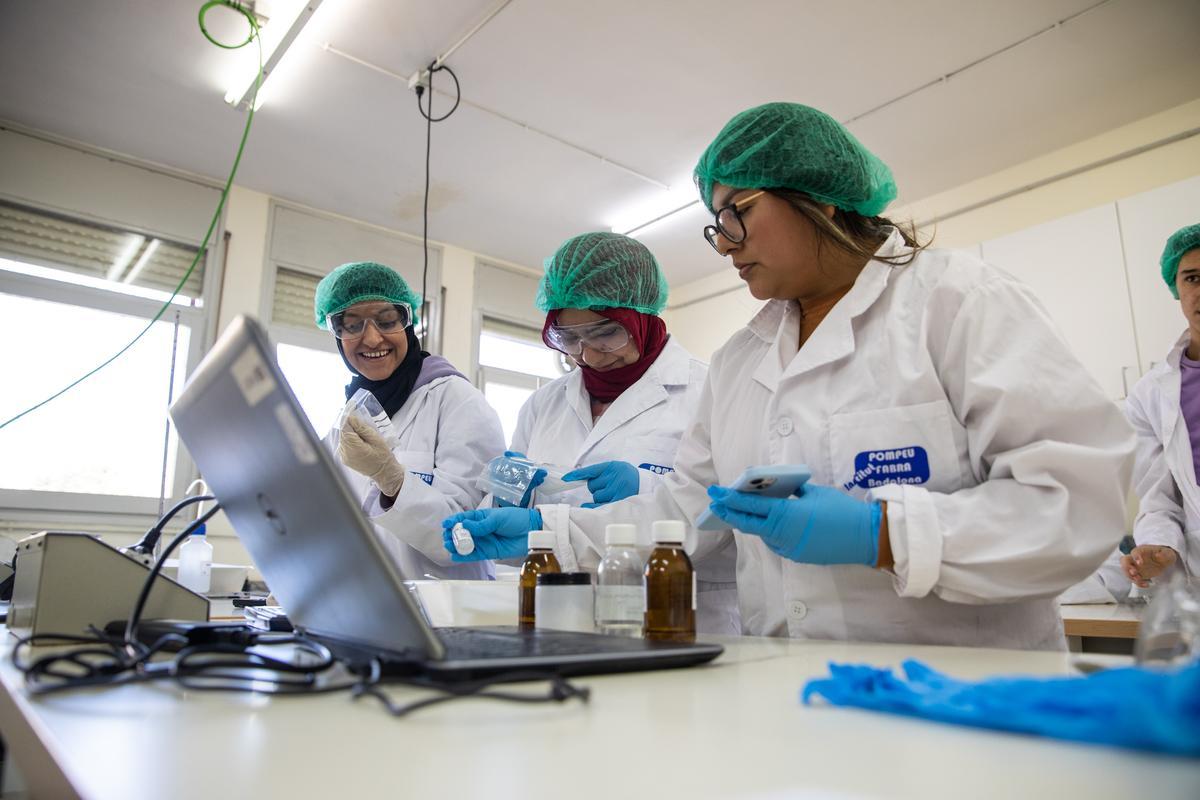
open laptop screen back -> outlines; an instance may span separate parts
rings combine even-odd
[[[186,446],[259,569],[294,624],[311,633],[420,657],[442,658],[443,648],[417,609],[328,451],[320,442],[279,369],[266,336],[254,320],[243,316],[232,322],[197,369],[170,412]]]

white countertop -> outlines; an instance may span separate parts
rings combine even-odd
[[[799,704],[804,679],[826,674],[828,660],[893,665],[913,656],[957,677],[976,678],[1005,673],[1066,674],[1069,654],[756,639],[718,639],[729,649],[716,663],[699,668],[575,679],[593,688],[591,704],[519,705],[486,700],[459,700],[394,720],[370,697],[353,702],[347,694],[284,698],[187,692],[170,686],[133,686],[30,699],[7,656],[13,640],[6,635],[0,649],[0,727],[35,796],[65,797],[66,779],[87,798],[140,798],[459,797],[748,797],[1075,798],[1200,798],[1200,762],[989,732],[848,709]],[[416,697],[416,690],[396,688],[393,697]]]

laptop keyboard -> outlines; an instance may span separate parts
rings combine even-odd
[[[451,628],[437,628],[436,634],[447,648],[447,659],[501,658],[527,656],[566,656],[599,653],[637,653],[664,649],[663,645],[639,639],[564,631],[538,630],[523,632],[514,627],[482,628]],[[672,645],[673,648],[681,648],[687,645]]]

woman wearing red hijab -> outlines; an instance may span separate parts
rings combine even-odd
[[[544,514],[566,513],[567,507],[601,505],[652,491],[672,474],[676,450],[699,401],[708,368],[669,336],[660,314],[667,301],[667,282],[655,258],[640,241],[617,234],[596,232],[569,238],[545,263],[545,273],[539,287],[537,306],[547,314],[543,332],[544,343],[570,357],[579,368],[537,390],[523,406],[510,448],[533,460],[573,469],[564,478],[587,480],[587,485],[540,503],[536,492],[529,502],[531,509],[507,509],[504,513],[515,517],[536,510]],[[736,634],[741,632],[735,580],[736,552],[731,535],[726,547],[697,562],[697,628],[699,632]],[[577,557],[578,548],[562,547],[564,570],[595,570],[604,553],[589,542],[585,554]],[[523,558],[523,551],[485,556],[491,558]],[[649,531],[640,532],[647,545]]]

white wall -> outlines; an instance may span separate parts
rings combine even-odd
[[[922,233],[934,236],[934,247],[977,248],[980,243],[993,240],[1074,214],[1129,198],[1200,174],[1200,101],[1195,101],[910,205],[889,209],[888,215],[899,222],[909,220],[925,224]],[[761,304],[754,300],[731,268],[708,278],[672,288],[670,304],[664,316],[671,333],[696,356],[705,360],[752,317]],[[1161,305],[1161,298],[1146,301],[1150,306]],[[1192,218],[1200,217],[1200,209],[1192,209]],[[1143,312],[1144,319],[1156,314]],[[1164,194],[1163,204],[1171,202]]]

